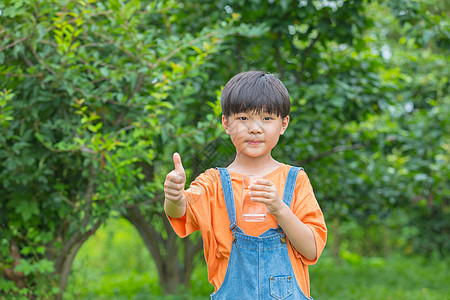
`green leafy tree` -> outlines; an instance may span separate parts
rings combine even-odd
[[[450,133],[448,120],[450,116],[449,108],[450,98],[449,72],[446,66],[450,60],[449,56],[450,28],[448,22],[448,3],[431,0],[427,1],[388,1],[386,6],[377,7],[380,15],[379,27],[385,29],[377,31],[378,41],[373,41],[381,49],[388,49],[388,58],[385,62],[384,79],[396,89],[392,96],[396,101],[389,106],[382,120],[377,121],[379,128],[383,131],[384,142],[379,144],[380,148],[379,152],[384,154],[388,164],[383,175],[392,190],[386,190],[385,197],[395,205],[402,220],[397,226],[404,226],[401,242],[407,253],[416,252],[428,255],[436,251],[444,257],[450,249],[449,239],[450,217],[450,191],[448,187],[449,169],[448,142]],[[389,15],[388,7],[393,15],[389,18],[381,18],[381,14]],[[391,26],[387,26],[383,22],[389,22]]]
[[[139,1],[7,1],[1,3],[0,86],[0,120],[1,124],[0,145],[0,187],[3,195],[0,204],[1,246],[0,251],[0,291],[7,296],[45,299],[63,296],[72,262],[78,250],[108,216],[113,208],[132,218],[138,202],[146,202],[152,207],[147,213],[163,210],[155,197],[155,174],[151,172],[157,156],[157,138],[168,124],[162,121],[165,115],[177,109],[176,103],[167,100],[170,94],[190,93],[185,87],[197,75],[196,70],[216,49],[226,32],[227,22],[182,35],[173,34],[169,25],[183,5],[174,1],[156,1],[145,5]],[[152,252],[162,271],[172,270],[170,264],[178,261],[178,245],[172,245],[170,255],[162,259]],[[162,281],[174,272],[160,273]],[[171,243],[173,233],[168,233]]]

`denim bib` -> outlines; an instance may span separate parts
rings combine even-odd
[[[233,233],[232,246],[225,277],[223,283],[217,291],[211,294],[211,299],[253,299],[288,299],[305,300],[313,298],[307,298],[300,288],[296,280],[289,256],[286,241],[286,237],[280,226],[269,229],[257,237],[247,235],[237,226],[235,204],[230,175],[226,168],[218,168],[230,223],[230,229]],[[283,199],[284,203],[289,207],[295,187],[298,173],[302,168],[291,167],[287,176]]]

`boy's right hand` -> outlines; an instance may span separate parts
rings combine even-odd
[[[165,198],[170,201],[177,202],[183,199],[183,194],[185,186],[186,178],[186,174],[182,164],[180,155],[177,153],[173,153],[173,160],[175,169],[170,172],[166,177],[164,184],[164,188]]]

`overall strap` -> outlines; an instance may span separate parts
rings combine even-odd
[[[237,223],[236,220],[235,202],[230,175],[227,169],[225,168],[217,168],[219,171],[221,182],[224,197],[228,214],[230,222],[230,230],[234,229]]]
[[[289,208],[291,203],[292,198],[295,188],[298,174],[300,170],[304,169],[300,167],[296,167],[292,166],[289,171],[286,180],[284,192],[283,197],[283,201]]]

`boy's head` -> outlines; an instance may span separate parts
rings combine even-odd
[[[290,99],[288,91],[281,81],[273,75],[260,71],[250,71],[237,74],[231,78],[225,86],[222,92],[221,99],[222,112],[225,117],[243,112],[247,112],[252,111],[258,113],[264,112],[265,113],[275,114],[284,118],[289,115],[290,109]]]

